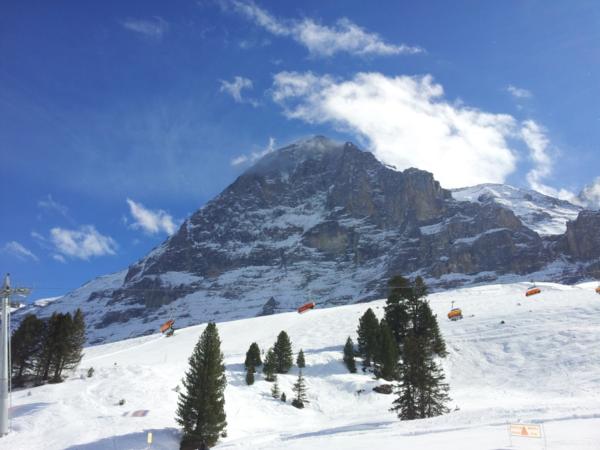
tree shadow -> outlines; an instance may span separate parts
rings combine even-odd
[[[73,445],[64,450],[145,450],[148,448],[155,450],[171,450],[179,447],[181,435],[179,430],[175,428],[164,428],[162,429],[148,429],[141,431],[118,436],[114,436],[103,438],[93,442],[83,444]],[[153,436],[153,441],[150,447],[148,446],[147,437],[150,431]]]
[[[50,405],[52,403],[38,402],[32,403],[12,406],[9,410],[9,415],[13,418],[20,417],[26,415],[32,414]]]

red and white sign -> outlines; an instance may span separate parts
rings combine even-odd
[[[513,436],[525,437],[536,438],[542,438],[542,432],[541,425],[529,424],[510,424],[510,434]]]

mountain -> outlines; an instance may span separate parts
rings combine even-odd
[[[496,203],[513,211],[523,224],[540,235],[557,235],[565,233],[568,221],[575,220],[580,212],[584,209],[567,201],[557,199],[532,190],[517,188],[512,186],[499,184],[483,184],[475,186],[451,190],[452,195],[456,200],[483,203]]]
[[[88,341],[95,343],[154,333],[163,322],[172,317],[180,327],[210,320],[223,321],[259,315],[277,305],[277,311],[290,311],[310,299],[322,307],[373,300],[385,296],[387,280],[394,275],[423,276],[432,288],[439,289],[469,284],[533,279],[571,282],[600,275],[600,213],[582,212],[568,224],[566,233],[540,236],[536,231],[545,223],[552,223],[560,210],[575,211],[538,194],[512,195],[520,206],[513,211],[505,206],[507,196],[488,198],[487,193],[444,190],[430,173],[413,168],[399,172],[382,164],[370,152],[363,152],[351,143],[341,143],[319,136],[298,142],[266,155],[211,201],[184,221],[178,231],[157,248],[122,272],[96,279],[36,312],[45,315],[57,310],[83,308],[89,325]],[[537,205],[537,211],[527,216],[527,201]]]
[[[372,388],[383,383],[368,373],[349,374],[342,362],[342,349],[348,335],[356,342],[357,319],[370,307],[381,318],[384,300],[317,310],[305,314],[287,313],[218,324],[227,378],[225,405],[227,416],[227,434],[214,449],[361,450],[372,448],[423,450],[544,449],[542,439],[514,437],[510,447],[506,423],[543,423],[549,450],[596,450],[600,441],[600,297],[594,291],[596,284],[572,286],[540,283],[542,293],[532,298],[524,298],[525,283],[469,287],[429,295],[430,306],[437,317],[449,354],[442,362],[450,392],[450,413],[435,418],[401,422],[389,409],[395,396],[375,393]],[[153,335],[85,348],[79,369],[64,382],[13,391],[10,434],[1,438],[2,448],[35,450],[178,449],[180,427],[175,422],[178,394],[175,390],[188,366],[188,360],[205,325],[177,330],[172,338]],[[295,356],[301,347],[306,357],[305,376],[309,403],[302,411],[289,405],[298,368],[278,376],[279,389],[287,394],[287,405],[269,396],[272,384],[265,381],[260,370],[252,387],[245,384],[244,361],[246,349],[255,341],[264,350],[273,344],[282,329],[289,334]],[[462,308],[465,318],[455,323],[445,319],[453,301]],[[154,444],[147,446],[147,432],[153,432]],[[85,377],[90,366],[96,370],[91,378]]]

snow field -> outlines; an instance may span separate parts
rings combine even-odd
[[[514,438],[510,448],[506,423],[518,421],[544,423],[548,448],[561,450],[600,449],[600,296],[594,292],[595,282],[572,287],[540,282],[542,294],[525,298],[526,282],[459,289],[428,296],[438,319],[450,353],[443,363],[450,389],[452,413],[441,417],[401,423],[389,410],[393,397],[374,393],[371,388],[381,383],[364,373],[349,374],[342,363],[342,348],[348,335],[356,341],[357,320],[369,306],[381,317],[384,301],[317,310],[303,314],[289,313],[218,324],[227,371],[226,408],[229,434],[216,448],[239,449],[426,449],[487,450],[544,448],[542,439]],[[177,449],[179,440],[175,415],[178,394],[173,390],[185,372],[193,348],[205,326],[201,325],[178,330],[172,339],[154,335],[87,348],[79,370],[64,383],[16,391],[13,395],[13,432],[0,440],[0,449],[147,449],[146,432],[152,431],[155,439],[150,449]],[[243,360],[250,343],[255,341],[266,351],[282,329],[290,335],[295,353],[304,348],[307,366],[304,371],[310,403],[303,411],[289,405],[298,368],[279,376],[280,390],[287,393],[288,405],[270,397],[271,384],[264,381],[259,373],[253,386],[245,386]],[[464,320],[452,323],[445,318],[453,300],[463,309]],[[91,365],[96,371],[92,378],[81,377]],[[144,417],[132,417],[133,411],[148,410]],[[127,402],[120,407],[117,403],[122,397]]]

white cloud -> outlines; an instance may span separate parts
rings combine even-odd
[[[2,253],[9,254],[23,261],[28,260],[39,261],[39,258],[32,252],[17,241],[10,241],[5,244],[1,249]]]
[[[574,193],[564,189],[556,189],[545,184],[543,180],[551,175],[553,171],[553,159],[549,151],[550,142],[546,135],[546,130],[541,126],[532,120],[527,120],[522,123],[521,132],[522,138],[529,150],[529,156],[534,165],[532,169],[527,174],[526,178],[531,188],[546,195],[569,201],[576,204],[580,204],[581,202]]]
[[[151,210],[146,208],[140,203],[138,203],[128,198],[127,202],[129,206],[131,214],[135,221],[131,226],[132,228],[141,229],[147,233],[152,234],[156,234],[160,232],[164,232],[171,236],[177,229],[172,216],[165,211],[161,210]]]
[[[53,258],[60,260],[60,258],[68,257],[87,260],[91,257],[107,255],[115,255],[117,248],[117,244],[111,237],[102,235],[91,225],[84,225],[75,230],[70,230],[56,227],[50,230],[50,239],[58,253]]]
[[[220,92],[224,92],[229,94],[236,102],[241,103],[247,101],[251,103],[251,104],[255,104],[255,102],[251,100],[247,100],[243,98],[242,93],[244,89],[253,89],[253,84],[251,80],[247,78],[239,76],[235,76],[233,81],[219,80],[221,85],[220,88]]]
[[[584,187],[582,191],[579,196],[582,203],[591,208],[596,209],[600,209],[600,177],[597,177],[592,183]]]
[[[156,16],[151,19],[129,19],[121,22],[121,25],[128,30],[135,32],[149,38],[160,40],[167,31],[169,26],[167,22],[160,17]]]
[[[273,137],[269,137],[269,142],[266,148],[256,151],[254,151],[247,155],[241,155],[236,157],[231,160],[231,165],[236,166],[241,165],[248,162],[253,163],[259,159],[275,150],[275,140]]]
[[[508,93],[510,93],[514,98],[519,99],[527,99],[532,97],[533,96],[531,92],[529,90],[521,88],[512,85],[508,85],[506,89]]]
[[[433,81],[432,76],[410,77],[406,76],[388,77],[379,73],[359,73],[352,79],[344,81],[328,76],[317,76],[312,73],[282,72],[275,75],[272,93],[274,100],[282,106],[286,117],[300,119],[310,123],[330,123],[342,130],[349,131],[363,139],[379,159],[400,169],[415,167],[432,172],[445,188],[451,188],[487,182],[502,182],[515,169],[517,158],[516,151],[511,148],[508,141],[518,135],[516,120],[510,115],[489,113],[462,105],[449,103],[444,97],[443,87]]]
[[[232,0],[224,5],[230,5],[237,12],[274,35],[290,37],[306,47],[311,55],[325,57],[341,52],[345,52],[357,55],[383,55],[414,54],[424,52],[420,47],[410,46],[404,44],[398,45],[386,43],[378,34],[367,31],[346,18],[339,19],[334,26],[327,26],[319,24],[315,20],[308,18],[301,20],[280,20],[251,1]]]
[[[39,200],[37,204],[39,208],[49,212],[54,212],[59,214],[65,217],[68,217],[68,208],[65,206],[54,200],[49,193],[46,198]]]

